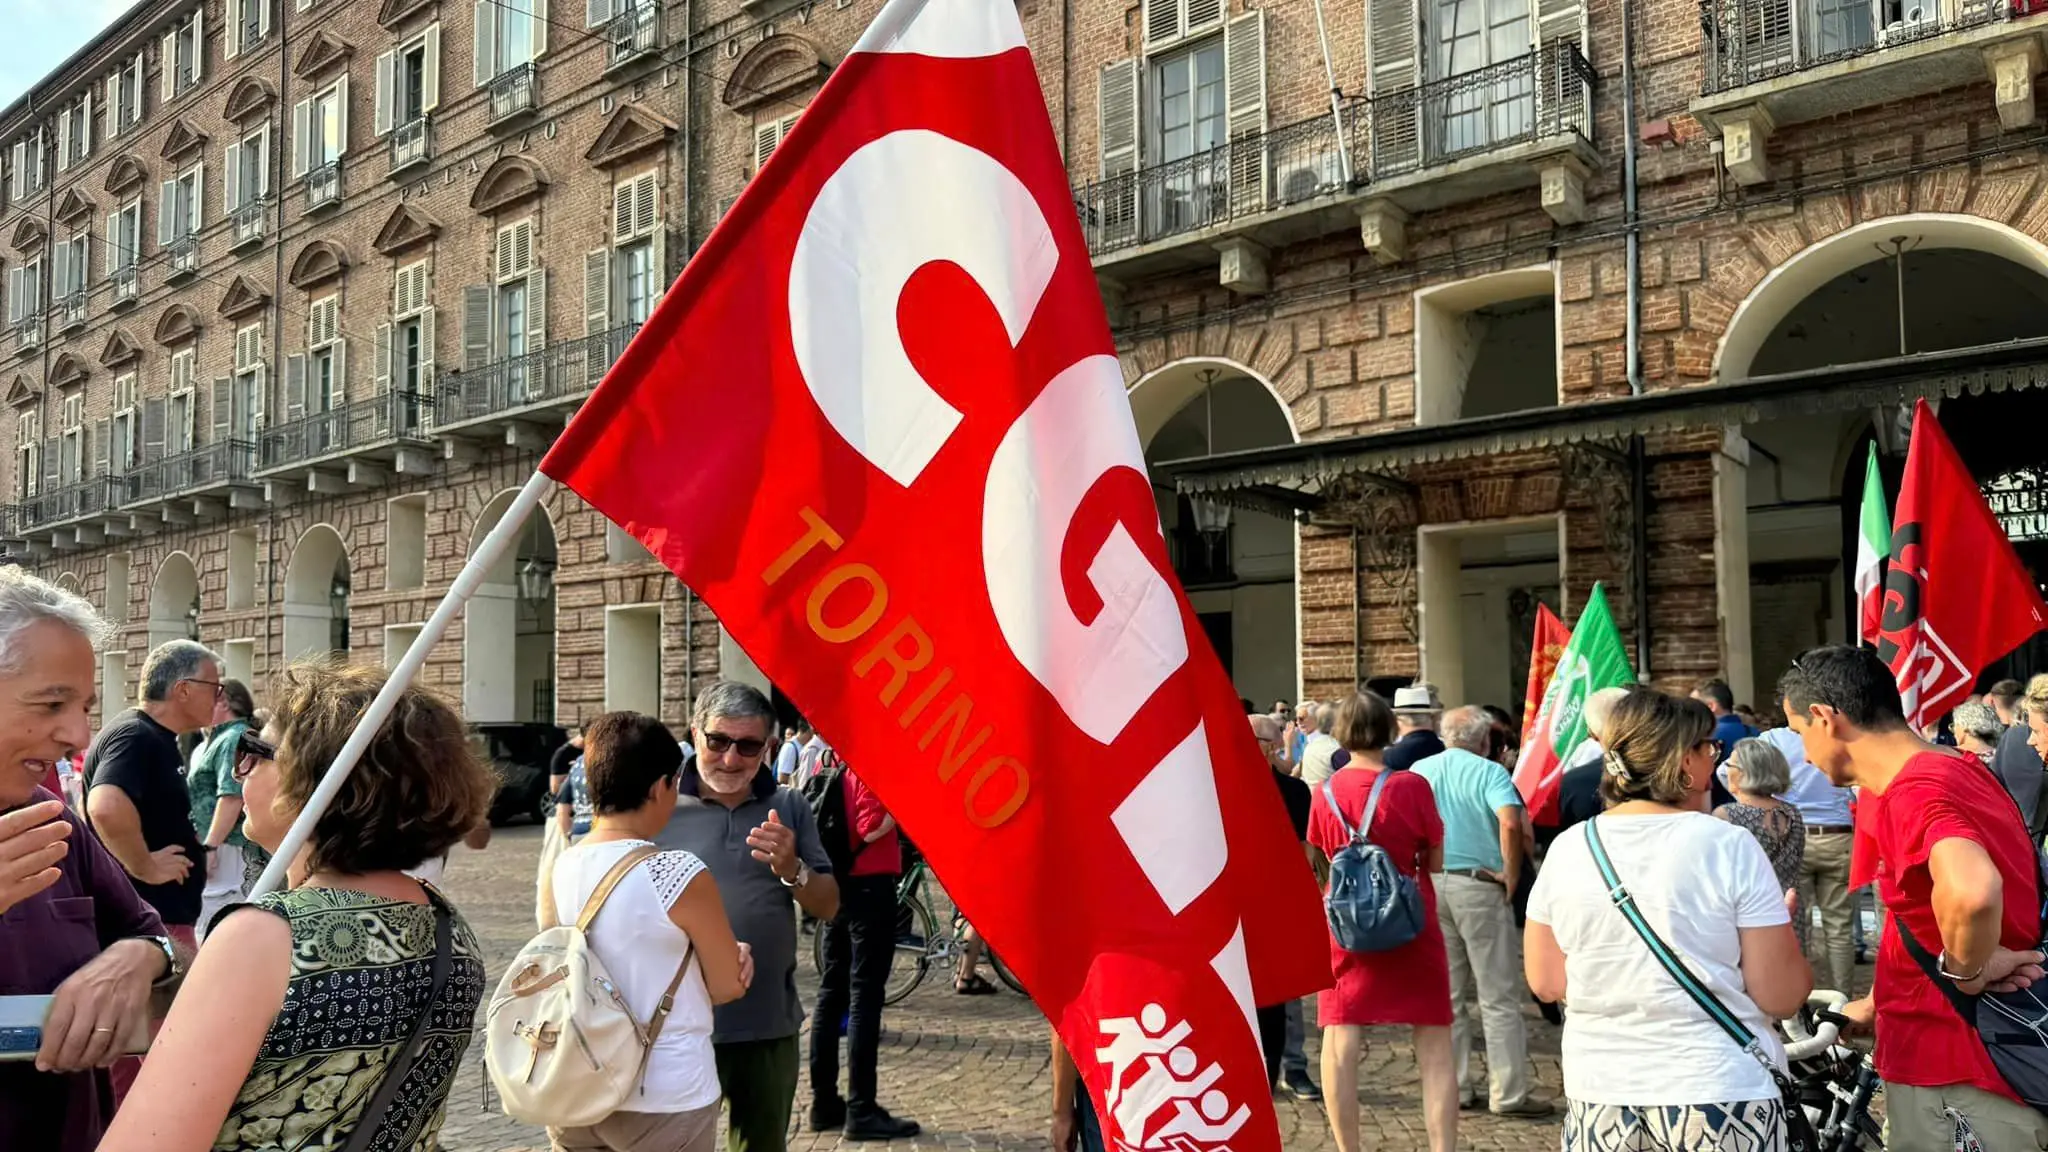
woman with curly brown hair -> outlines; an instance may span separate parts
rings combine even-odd
[[[457,710],[432,691],[414,684],[406,689],[289,869],[291,888],[221,912],[104,1146],[171,1152],[347,1146],[359,1127],[371,1124],[369,1148],[422,1152],[433,1147],[456,1069],[469,1040],[487,977],[475,936],[442,897],[404,872],[444,852],[481,822],[494,793],[493,776],[476,758]],[[385,681],[383,670],[324,661],[289,667],[273,695],[274,715],[258,737],[244,733],[234,771],[243,780],[247,836],[273,853]]]

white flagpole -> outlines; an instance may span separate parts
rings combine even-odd
[[[427,655],[484,580],[486,574],[513,543],[531,513],[552,488],[553,480],[537,470],[464,566],[443,599],[401,659],[324,776],[248,896],[252,900],[285,886],[287,870],[358,762],[367,745],[393,711],[399,697],[420,669]]]

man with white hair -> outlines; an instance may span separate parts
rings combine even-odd
[[[1587,736],[1568,758],[1560,781],[1558,802],[1559,818],[1557,827],[1549,832],[1547,842],[1565,829],[1591,818],[1603,810],[1598,790],[1602,772],[1603,745],[1601,735],[1615,707],[1631,691],[1625,687],[1609,687],[1594,691],[1588,697],[1585,707]]]
[[[1467,705],[1444,714],[1438,727],[1446,750],[1419,761],[1412,770],[1431,784],[1444,829],[1442,871],[1435,877],[1437,915],[1446,943],[1453,1006],[1452,1047],[1457,1059],[1461,1106],[1477,1106],[1476,1088],[1468,1077],[1475,998],[1486,1047],[1491,1111],[1501,1116],[1544,1117],[1556,1110],[1550,1101],[1533,1098],[1521,1006],[1525,988],[1521,951],[1511,903],[1524,857],[1522,799],[1507,769],[1486,756],[1493,720],[1482,708]]]
[[[203,846],[193,822],[178,737],[209,725],[224,691],[223,663],[213,652],[192,640],[172,640],[156,647],[144,663],[139,704],[110,720],[91,749],[84,764],[88,824],[132,878],[139,893],[160,915],[170,936],[189,947],[196,947],[195,932],[202,906],[205,879]]]

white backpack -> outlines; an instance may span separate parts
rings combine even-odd
[[[661,1031],[691,959],[688,951],[647,1025],[639,1024],[586,935],[613,890],[635,866],[659,852],[653,845],[629,850],[602,878],[573,925],[558,925],[552,900],[541,932],[526,944],[512,962],[489,1004],[483,1038],[487,1068],[506,1114],[527,1123],[557,1128],[589,1126],[622,1109],[640,1085],[648,1056]]]

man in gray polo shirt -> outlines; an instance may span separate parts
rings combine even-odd
[[[740,682],[718,681],[700,693],[691,722],[696,758],[684,768],[675,815],[657,840],[662,848],[687,850],[702,859],[715,880],[737,938],[752,948],[757,973],[745,997],[714,1008],[714,1048],[720,1083],[730,1109],[729,1152],[784,1152],[799,1070],[799,1034],[805,1015],[795,989],[796,931],[792,902],[819,920],[831,920],[839,906],[838,889],[808,805],[798,792],[778,785],[764,757],[775,714],[766,696]]]

